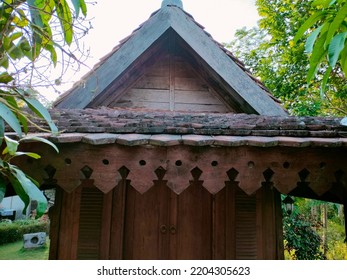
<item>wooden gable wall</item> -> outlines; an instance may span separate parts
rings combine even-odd
[[[232,112],[237,113],[243,112],[241,105],[236,102],[226,92],[231,89],[224,89],[220,82],[215,80],[215,78],[200,60],[193,52],[187,44],[184,44],[178,34],[172,30],[168,30],[154,43],[150,49],[146,52],[128,69],[105,90],[106,91],[87,106],[91,108],[96,108],[102,106],[114,108],[138,108],[152,110],[164,110],[168,111],[222,113]]]
[[[180,111],[187,112],[191,111],[196,112],[217,112],[219,113],[234,112],[232,108],[221,101],[219,96],[208,84],[194,69],[189,63],[179,56],[171,53],[165,55],[154,65],[148,68],[143,76],[126,92],[117,101],[117,99],[110,104],[111,107],[130,108],[142,108],[156,110],[161,110]]]

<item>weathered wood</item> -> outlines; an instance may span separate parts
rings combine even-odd
[[[205,190],[202,185],[202,182],[194,181],[185,191],[178,196],[177,219],[177,224],[172,225],[174,229],[171,235],[177,235],[176,259],[186,260],[189,259],[193,260],[200,259],[212,259],[212,195]]]
[[[129,181],[125,180],[122,180],[117,187],[112,192],[113,196],[113,200],[112,209],[110,214],[111,218],[110,239],[110,246],[108,250],[109,254],[109,258],[113,260],[119,260],[123,259],[124,235],[126,234],[124,227],[125,220],[126,202],[126,193],[129,186]]]
[[[60,231],[61,215],[64,191],[59,187],[55,189],[55,201],[53,206],[49,209],[50,229],[49,235],[50,239],[49,258],[51,260],[55,260],[59,259],[59,250],[58,252],[59,247]]]
[[[164,248],[169,244],[162,241],[167,239],[169,234],[169,226],[167,223],[168,205],[165,201],[169,201],[169,196],[170,190],[164,187],[160,184],[155,184],[149,191],[141,195],[137,191],[130,187],[127,190],[127,200],[125,224],[124,259],[167,259],[168,256],[163,255],[163,250],[168,251]]]
[[[236,259],[241,260],[246,260],[257,259],[257,237],[256,210],[256,195],[249,196],[240,189],[236,189],[235,204],[235,230],[236,238],[235,236],[236,255]]]

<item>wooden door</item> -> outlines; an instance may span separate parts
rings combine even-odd
[[[168,229],[167,222],[169,218],[169,213],[170,189],[161,183],[157,183],[149,190],[142,195],[130,186],[127,186],[125,208],[124,224],[123,259],[168,259]]]
[[[169,189],[164,182],[157,182],[150,190],[143,194],[139,193],[130,186],[127,187],[125,207],[123,259],[210,259],[212,255],[211,232],[211,195],[199,183],[192,183],[188,189],[179,195],[176,194]]]

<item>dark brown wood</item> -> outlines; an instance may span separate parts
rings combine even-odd
[[[257,250],[258,246],[257,237],[257,228],[256,217],[257,213],[256,200],[256,195],[249,196],[238,188],[236,188],[235,199],[235,243],[236,259],[241,260],[248,260],[257,259],[258,254]]]
[[[179,195],[177,199],[178,204],[177,209],[177,225],[173,224],[176,229],[174,235],[177,235],[176,259],[184,259],[182,260],[191,259],[191,260],[198,259],[212,259],[212,195],[206,191],[206,189],[202,186],[202,182],[196,181],[191,183],[190,187]]]
[[[79,215],[79,224],[77,244],[77,252],[76,259],[80,259],[85,260],[89,259],[93,260],[101,258],[101,243],[105,236],[102,236],[102,230],[104,221],[103,218],[104,203],[103,205],[104,197],[103,193],[91,184],[87,185],[83,185],[81,193],[81,199]],[[107,220],[106,223],[107,226]]]
[[[123,250],[124,242],[123,244],[124,236],[125,211],[126,203],[126,191],[129,186],[129,181],[125,180],[121,180],[121,181],[118,185],[112,192],[113,197],[113,201],[111,213],[110,243],[110,247],[108,249],[109,254],[109,258],[115,260],[119,260],[123,258]]]
[[[123,257],[125,259],[167,259],[168,255],[164,255],[167,251],[168,242],[163,241],[168,239],[169,234],[168,213],[168,203],[170,195],[170,190],[165,185],[157,183],[150,190],[143,194],[139,193],[131,187],[127,188],[127,196],[125,222],[124,246]]]
[[[59,186],[55,190],[55,198],[54,205],[49,209],[50,229],[49,235],[50,239],[50,243],[49,258],[51,260],[56,260],[59,258],[59,254],[58,249],[60,238],[60,231],[61,215],[62,207],[64,192]]]

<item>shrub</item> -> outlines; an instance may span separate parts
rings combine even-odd
[[[49,222],[40,220],[18,220],[11,223],[7,222],[1,222],[0,225],[0,245],[8,243],[15,242],[22,239],[23,238],[23,234],[39,232],[44,232],[49,233]]]

